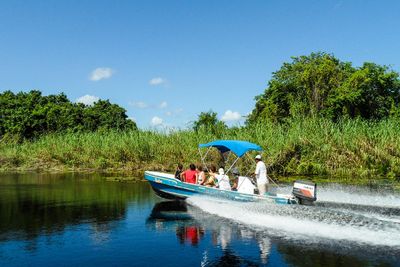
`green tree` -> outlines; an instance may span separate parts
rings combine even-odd
[[[7,135],[30,139],[45,134],[55,132],[74,131],[95,131],[101,129],[113,129],[118,130],[137,129],[136,124],[127,118],[126,111],[122,108],[115,104],[111,104],[108,100],[100,100],[92,105],[86,105],[78,103],[72,103],[65,94],[42,96],[41,92],[37,90],[33,90],[29,92],[22,92],[15,94],[10,91],[6,91],[0,94],[0,138]]]
[[[98,129],[117,129],[121,130],[130,129],[136,129],[136,125],[133,121],[129,120],[126,114],[126,110],[115,104],[111,104],[108,100],[100,100],[92,105],[84,109],[84,121],[85,129],[89,130],[94,131]]]
[[[193,123],[193,130],[197,132],[201,129],[215,133],[220,130],[224,129],[228,128],[227,127],[224,122],[220,121],[217,117],[217,113],[211,110],[207,112],[202,112],[198,115],[198,119]]]
[[[360,117],[368,119],[381,119],[396,111],[399,102],[400,88],[399,75],[385,66],[380,66],[373,63],[364,63],[362,67],[356,69],[348,62],[343,62],[329,54],[320,52],[313,53],[308,56],[293,57],[292,62],[284,64],[272,77],[264,94],[256,97],[256,104],[246,123],[251,123],[262,120],[268,120],[278,122],[290,117],[321,116],[337,119],[343,116],[352,117]]]
[[[331,117],[343,116],[354,117],[359,116],[368,119],[381,119],[387,117],[398,107],[400,94],[400,85],[399,74],[390,70],[387,66],[382,66],[372,63],[364,63],[363,66],[355,70],[349,78],[339,87],[333,93],[329,100],[330,112]]]

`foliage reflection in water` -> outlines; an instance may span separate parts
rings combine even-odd
[[[264,228],[255,228],[243,223],[213,215],[198,207],[187,205],[183,202],[164,201],[156,197],[145,182],[125,183],[107,181],[102,174],[65,174],[59,175],[17,174],[2,174],[0,178],[0,266],[56,266],[161,266],[256,266],[260,265],[273,266],[355,266],[378,265],[396,266],[400,259],[400,255],[395,253],[381,253],[385,248],[378,249],[360,245],[343,249],[340,242],[331,243],[327,245],[303,243],[272,232]]]

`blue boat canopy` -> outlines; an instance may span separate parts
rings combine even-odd
[[[253,143],[247,142],[248,141],[230,140],[218,140],[205,144],[200,144],[199,146],[200,148],[209,147],[214,147],[216,148],[222,153],[229,151],[233,151],[238,157],[242,157],[246,152],[253,150],[257,151],[261,151],[262,149],[261,147]]]

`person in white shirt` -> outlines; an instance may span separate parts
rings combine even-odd
[[[264,195],[267,191],[268,193],[268,184],[269,182],[267,176],[267,171],[265,163],[262,160],[261,155],[257,155],[255,158],[256,164],[255,174],[257,183],[257,185],[259,192],[260,195]]]
[[[226,190],[231,190],[231,187],[229,178],[226,174],[225,176],[224,169],[219,167],[218,174],[211,172],[210,171],[210,175],[216,178],[218,182],[217,181],[218,187],[219,189]]]
[[[255,187],[249,178],[244,176],[240,176],[240,173],[238,169],[236,168],[235,167],[232,171],[233,176],[234,176],[232,188],[232,191],[237,191],[241,193],[254,194]]]

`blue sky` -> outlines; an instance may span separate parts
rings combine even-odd
[[[400,72],[400,1],[179,1],[12,1],[0,1],[0,91],[11,90],[15,92],[39,89],[45,94],[57,94],[64,91],[73,102],[85,95],[84,100],[107,99],[122,106],[141,128],[158,127],[186,127],[203,111],[213,110],[230,125],[241,123],[240,118],[250,112],[254,106],[254,97],[264,91],[273,72],[279,69],[283,62],[290,61],[290,57],[308,54],[314,51],[323,51],[331,53],[345,61],[351,61],[357,66],[366,60],[390,66]]]

